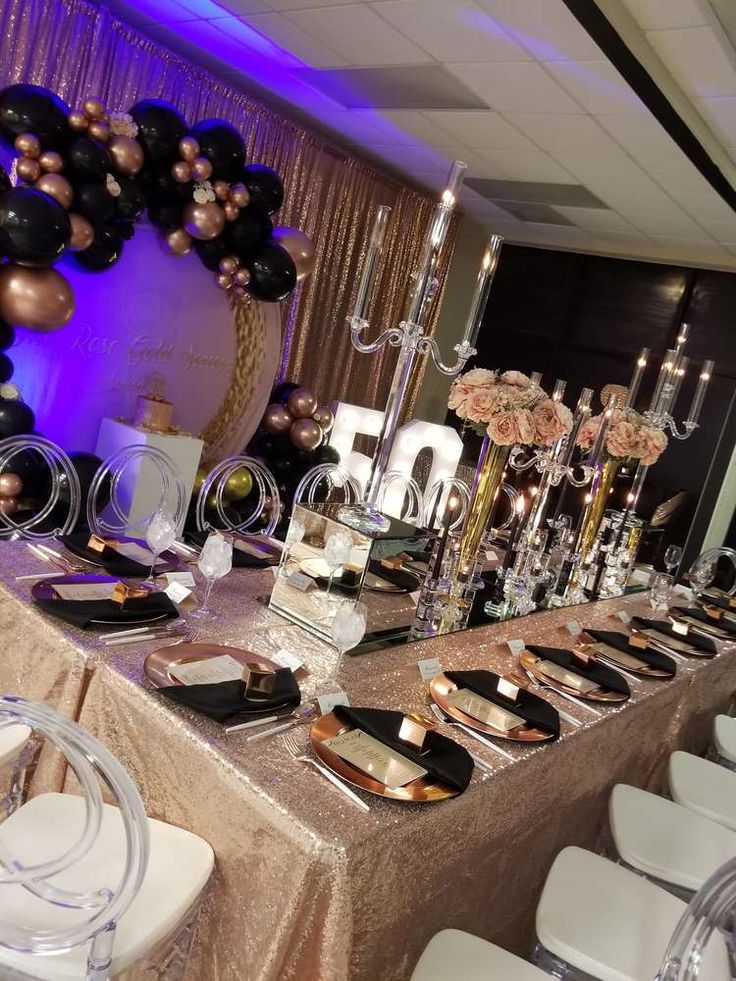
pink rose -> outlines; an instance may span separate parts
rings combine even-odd
[[[606,438],[606,446],[609,453],[614,457],[625,458],[634,456],[637,450],[638,442],[638,432],[636,426],[630,422],[623,420],[609,426]]]
[[[590,449],[596,441],[602,418],[600,415],[589,418],[580,428],[577,439],[577,445],[585,449]]]
[[[451,387],[448,399],[448,408],[455,411],[459,417],[466,418],[467,405],[472,389],[466,385],[463,377],[458,377],[454,381]]]
[[[514,370],[510,370],[501,374],[500,381],[506,385],[518,388],[525,388],[531,386],[531,379],[522,372]]]
[[[536,432],[534,418],[531,411],[525,408],[516,408],[514,413],[519,434],[519,441],[524,444],[532,444],[535,442]]]
[[[643,465],[650,466],[657,462],[657,460],[668,444],[668,439],[665,433],[660,429],[645,425],[640,428],[638,436],[637,455],[640,459]]]
[[[482,386],[486,387],[495,383],[495,373],[489,370],[482,368],[474,368],[464,374],[461,378],[469,388]]]
[[[532,414],[536,431],[535,443],[542,445],[550,445],[568,433],[572,426],[572,415],[569,409],[563,404],[550,399],[546,399],[535,407]]]
[[[494,388],[478,388],[473,390],[468,397],[466,403],[466,415],[469,420],[479,423],[488,423],[494,413],[498,407],[498,397]]]
[[[489,437],[498,445],[512,445],[522,441],[517,422],[517,415],[515,411],[511,410],[503,410],[498,412],[490,419],[487,430]]]

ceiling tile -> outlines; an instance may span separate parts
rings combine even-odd
[[[545,204],[508,201],[510,202],[499,202],[498,206],[522,222],[560,226],[571,226],[570,220],[553,208]]]
[[[554,154],[555,158],[587,187],[611,207],[627,217],[633,216],[640,210],[649,213],[670,214],[677,209],[673,201],[631,158],[620,156],[578,154],[569,152],[564,154]]]
[[[730,243],[736,241],[736,215],[734,215],[734,221],[729,221],[701,219],[700,223],[719,243]]]
[[[624,4],[643,30],[671,29],[697,26],[706,23],[702,10],[696,0],[623,0]]]
[[[493,108],[501,112],[549,112],[556,113],[577,112],[582,110],[544,70],[540,65],[533,63],[510,63],[506,64],[447,64],[448,68]]]
[[[724,144],[729,145],[736,144],[736,97],[715,97],[707,99],[698,99],[694,100],[702,115]]]
[[[576,184],[576,179],[548,155],[539,151],[532,152],[489,150],[482,150],[478,152],[494,166],[502,170],[515,180],[522,181],[535,181]]]
[[[390,126],[386,127],[379,115],[369,110],[339,110],[319,112],[319,121],[342,135],[347,143],[372,144],[379,144],[383,142],[388,142]]]
[[[436,174],[446,177],[454,160],[461,159],[468,165],[469,173],[480,177],[493,168],[488,163],[464,148],[456,146],[430,147],[366,144],[365,149],[387,161],[411,176],[415,173]],[[488,176],[506,176],[493,173]]]
[[[736,96],[736,68],[713,31],[708,27],[694,27],[672,30],[647,32],[647,39],[673,75],[688,94],[704,98],[715,96]]]
[[[522,181],[510,179],[506,180],[476,180],[470,177],[465,183],[479,194],[495,202],[506,201],[514,201],[545,204],[556,207],[563,206],[589,208],[606,208],[605,204],[581,185],[546,182]]]
[[[652,156],[645,154],[637,155],[637,163],[661,186],[669,192],[680,191],[707,191],[710,186],[706,180],[682,151],[674,147],[665,155]]]
[[[270,7],[269,3],[264,0],[223,0],[222,7],[223,11],[227,10],[237,16],[250,15],[268,11]]]
[[[301,30],[280,13],[269,13],[244,17],[245,22],[279,46],[290,52],[307,65],[318,67],[334,67],[348,64],[346,59],[330,49],[305,32]]]
[[[312,35],[354,65],[359,66],[400,65],[417,64],[430,60],[427,54],[365,5],[343,5],[291,11],[286,15],[298,29]]]
[[[271,10],[278,11],[290,11],[316,7],[342,6],[353,4],[360,4],[364,0],[265,0]]]
[[[594,114],[647,113],[645,106],[629,87],[613,65],[605,61],[572,62],[549,63],[549,70],[566,90],[588,111]]]
[[[617,142],[636,158],[641,154],[651,157],[664,156],[678,147],[664,128],[654,117],[648,116],[616,114],[618,115],[602,115],[597,117],[600,124]]]
[[[711,238],[695,221],[685,215],[671,214],[666,215],[658,214],[648,214],[640,212],[632,219],[633,224],[643,232],[654,237],[677,237],[697,241],[713,242]]]
[[[607,153],[620,154],[624,151],[601,127],[597,122],[588,115],[578,114],[522,113],[506,113],[505,118],[544,150],[564,152],[573,147],[580,153]],[[502,150],[507,147],[497,147]]]
[[[489,13],[494,20],[513,35],[535,58],[545,61],[599,59],[601,52],[588,34],[562,3],[551,0],[478,0],[479,4]]]
[[[486,103],[458,78],[441,65],[433,63],[420,65],[378,67],[374,68],[319,69],[303,68],[299,73],[301,78],[346,108],[407,110],[464,109],[488,109]]]
[[[535,151],[535,145],[500,115],[487,110],[469,111],[460,111],[444,110],[427,112],[423,114],[452,138],[469,147],[476,149],[521,150]]]
[[[626,232],[636,235],[640,235],[635,227],[616,212],[608,209],[572,207],[559,207],[556,209],[571,220],[574,224],[592,231],[607,232]]]
[[[420,112],[413,110],[383,110],[380,114],[396,128],[396,142],[402,145],[445,145],[448,141],[448,133],[438,125],[432,118],[433,114]],[[460,140],[466,145],[471,146],[466,141]]]
[[[387,0],[371,4],[371,8],[436,59],[446,62],[505,62],[531,60],[529,55],[475,3],[456,0],[449,4],[446,0]]]
[[[682,208],[698,221],[705,220],[736,222],[736,213],[712,190],[701,192],[673,192],[673,195]]]

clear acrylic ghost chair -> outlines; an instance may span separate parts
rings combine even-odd
[[[713,585],[718,585],[719,578],[723,580],[722,591],[730,595],[736,595],[736,550],[725,547],[719,547],[706,550],[693,563],[688,572],[687,581],[697,599],[708,599],[702,594]]]
[[[40,436],[29,435],[11,437],[0,441],[0,473],[13,473],[13,460],[22,454],[31,454],[48,468],[50,477],[50,491],[48,499],[24,518],[21,511],[18,520],[0,509],[0,539],[5,538],[33,540],[41,540],[70,533],[78,521],[81,508],[81,489],[78,475],[68,455],[59,446]]]
[[[427,491],[424,496],[424,508],[421,520],[421,526],[429,530],[435,530],[452,494],[460,504],[458,516],[450,526],[450,531],[459,530],[464,523],[470,499],[470,491],[466,482],[458,476],[437,479]]]
[[[254,458],[243,455],[236,455],[223,460],[212,468],[201,485],[196,504],[196,520],[199,531],[215,531],[215,527],[206,516],[208,498],[214,497],[214,510],[220,523],[217,528],[224,528],[238,535],[251,535],[271,536],[280,520],[281,502],[277,484],[271,472]],[[240,469],[249,473],[258,491],[258,498],[253,503],[253,510],[239,521],[234,521],[226,506],[225,499],[227,482]],[[268,520],[262,523],[264,514]]]
[[[333,463],[326,463],[317,465],[309,470],[300,481],[295,490],[293,501],[294,505],[301,503],[314,504],[317,498],[331,498],[335,491],[341,491],[344,504],[349,505],[359,502],[362,495],[361,487],[355,477],[342,465]]]
[[[376,503],[379,511],[411,524],[419,524],[424,508],[423,493],[416,480],[399,471],[390,471],[384,474],[380,484]]]
[[[158,512],[165,511],[179,528],[183,525],[188,505],[187,489],[179,469],[167,454],[155,447],[142,445],[132,445],[118,450],[99,467],[92,481],[87,501],[87,519],[89,530],[98,535],[139,535],[145,538],[145,529]],[[142,474],[147,502],[140,514],[132,514],[134,485],[131,481],[139,480]],[[109,480],[109,501],[106,496]]]
[[[600,856],[576,847],[567,847],[560,852],[549,871],[536,911],[536,930],[538,942],[534,952],[534,962],[551,976],[566,981],[665,981],[680,981],[679,974],[662,975],[665,954],[683,916],[689,908],[684,902],[645,878]],[[688,976],[699,981],[731,981],[727,944],[720,934],[713,934],[701,949],[699,973]],[[702,891],[691,901],[693,909]]]
[[[455,978],[465,981],[544,981],[547,975],[524,960],[491,943],[466,932],[454,929],[445,929],[436,934],[426,947],[411,976],[410,981],[446,981]]]
[[[135,966],[151,970],[154,977],[182,980],[200,900],[213,868],[213,851],[205,841],[184,830],[147,818],[138,791],[115,757],[83,728],[49,708],[18,697],[0,697],[0,728],[25,724],[56,747],[66,759],[81,787],[82,795],[47,793],[33,798],[0,823],[0,977],[62,981],[84,978],[88,981],[105,981]],[[116,805],[102,803],[101,783]]]

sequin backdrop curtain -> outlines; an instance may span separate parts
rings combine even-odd
[[[393,349],[372,357],[358,354],[351,346],[346,321],[373,215],[378,204],[390,204],[393,209],[373,316],[375,327],[398,323],[408,300],[409,274],[417,265],[422,237],[435,203],[427,196],[395,182],[358,158],[348,156],[326,143],[324,139],[237,90],[114,17],[106,9],[82,0],[0,0],[0,85],[21,81],[48,86],[74,107],[89,96],[99,96],[111,110],[126,110],[141,98],[168,98],[191,123],[210,116],[230,120],[244,135],[248,160],[269,164],[283,176],[286,199],[277,217],[280,224],[299,227],[314,239],[318,259],[314,275],[283,304],[284,346],[282,374],[313,388],[321,401],[341,398],[368,406],[381,406],[387,394],[395,358]],[[457,229],[456,221],[449,232],[447,253],[440,274],[440,285],[430,321],[433,329]],[[412,380],[409,410],[415,401],[424,365]]]

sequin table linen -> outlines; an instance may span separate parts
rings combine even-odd
[[[370,797],[370,813],[360,811],[316,774],[290,758],[278,738],[247,744],[242,734],[225,735],[218,725],[163,700],[143,677],[143,659],[157,644],[101,649],[97,636],[51,622],[26,604],[16,604],[24,625],[17,636],[19,662],[45,638],[46,657],[73,666],[76,644],[89,674],[77,717],[120,758],[138,784],[149,813],[200,834],[214,845],[218,865],[188,979],[203,981],[406,981],[428,938],[444,926],[463,928],[528,956],[533,939],[533,913],[543,880],[556,852],[569,843],[595,848],[603,825],[610,787],[622,781],[660,791],[668,753],[680,746],[700,753],[707,744],[714,713],[727,709],[736,681],[736,655],[724,653],[715,659],[680,662],[674,681],[630,680],[632,699],[621,708],[600,705],[598,718],[550,694],[550,700],[583,722],[579,729],[563,721],[560,741],[536,746],[505,744],[515,759],[512,763],[456,736],[493,765],[490,777],[476,772],[465,794],[440,804],[405,805]],[[520,620],[343,660],[336,676],[353,704],[413,710],[427,706],[426,687],[415,664],[419,658],[438,657],[444,668],[510,670],[514,661],[504,641],[519,636],[529,643],[569,646],[571,639],[564,626],[574,615],[583,625],[623,630],[614,614],[625,607],[630,614],[649,612],[646,598],[639,597],[532,615]],[[300,655],[311,671],[302,687],[307,698],[334,670],[335,650],[267,610],[263,602],[272,583],[271,573],[236,569],[214,592],[212,601],[221,615],[198,639],[238,645],[267,654],[286,648]],[[4,686],[24,680],[3,674]]]

